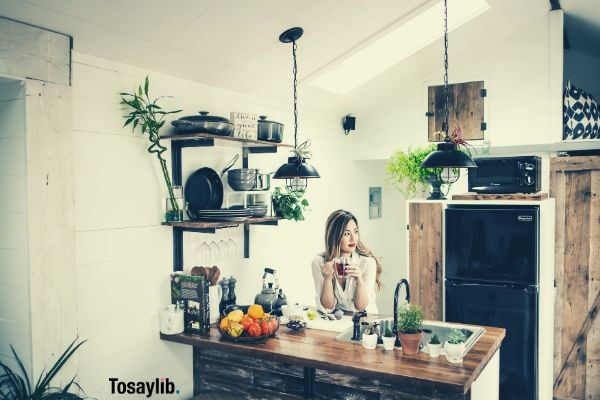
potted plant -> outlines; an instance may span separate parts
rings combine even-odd
[[[424,316],[422,309],[417,305],[410,304],[407,307],[403,307],[398,310],[398,321],[396,329],[398,333],[398,338],[401,342],[403,354],[412,355],[419,353],[419,346],[423,336],[422,328]]]
[[[439,338],[435,333],[430,339],[430,340],[428,344],[428,349],[430,357],[435,358],[436,358],[440,355],[441,351],[441,344]]]
[[[458,363],[462,362],[463,355],[466,338],[465,334],[459,329],[453,329],[450,333],[444,346],[445,351],[447,360],[452,363]]]
[[[300,221],[304,220],[304,212],[307,208],[309,204],[307,199],[304,196],[304,192],[283,192],[281,188],[278,187],[273,190],[272,197],[273,209],[276,215],[285,219]]]
[[[157,103],[160,97],[151,100],[149,96],[149,79],[146,75],[144,86],[140,85],[137,92],[130,93],[126,92],[120,93],[121,97],[121,104],[132,110],[124,116],[125,120],[124,126],[132,125],[132,130],[139,126],[143,134],[147,134],[151,144],[147,150],[150,153],[156,154],[159,161],[169,196],[165,217],[166,222],[183,220],[183,213],[182,206],[178,203],[173,186],[171,182],[166,162],[161,154],[168,149],[160,144],[160,140],[159,131],[165,123],[164,119],[166,115],[180,112],[182,110],[167,111],[163,110]]]
[[[50,385],[52,381],[70,358],[85,341],[76,342],[80,339],[76,338],[67,348],[50,369],[45,369],[34,385],[32,380],[28,375],[26,370],[20,358],[17,354],[12,345],[10,347],[19,369],[18,373],[12,371],[8,365],[0,360],[0,399],[23,400],[48,399],[84,399],[89,397],[84,395],[83,390],[75,380],[75,377],[69,380],[67,384],[62,387]]]
[[[426,189],[427,185],[433,185],[432,197],[434,192],[439,190],[441,183],[439,179],[439,170],[435,169],[421,168],[421,164],[426,157],[432,152],[436,150],[436,146],[432,145],[424,148],[410,148],[406,151],[402,150],[395,151],[388,161],[385,169],[392,184],[398,188],[400,192],[408,198],[414,197],[418,192]]]
[[[394,348],[395,340],[395,336],[390,328],[388,327],[385,331],[382,339],[383,341],[383,345],[385,350],[393,350]]]

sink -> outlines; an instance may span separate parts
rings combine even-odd
[[[446,341],[448,336],[453,329],[460,329],[467,337],[465,344],[464,357],[472,347],[483,334],[486,330],[483,328],[454,323],[450,323],[438,321],[432,321],[426,320],[423,325],[424,337],[420,345],[421,351],[428,353],[428,349],[426,345],[431,337],[436,333],[442,344]],[[336,336],[336,340],[360,344],[360,342],[352,340],[353,332],[353,328],[348,328]],[[378,322],[380,327],[385,323],[393,325],[393,321],[392,317],[387,319],[369,320],[370,323]],[[442,354],[445,352],[442,348]]]

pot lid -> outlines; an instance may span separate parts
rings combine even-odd
[[[266,119],[268,117],[264,115],[260,115],[259,118],[258,123],[271,123],[276,124],[283,125],[282,123],[274,121],[270,121]]]
[[[179,119],[183,120],[197,122],[224,122],[229,123],[230,121],[226,118],[218,116],[211,115],[210,116],[208,111],[200,111],[199,114],[201,115],[186,116]]]

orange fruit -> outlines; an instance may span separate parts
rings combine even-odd
[[[227,317],[223,317],[220,322],[219,327],[221,331],[227,331],[229,327],[229,320]]]
[[[261,305],[254,304],[250,306],[248,310],[248,314],[251,318],[256,319],[261,319],[264,315],[264,311]]]

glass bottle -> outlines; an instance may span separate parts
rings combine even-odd
[[[174,186],[172,187],[175,203],[179,209],[174,208],[170,197],[168,195],[165,201],[165,222],[172,222],[183,221],[183,214],[184,206],[183,195],[183,191],[181,186]]]

